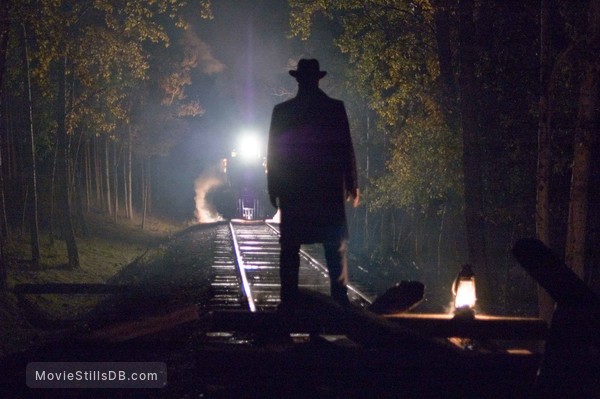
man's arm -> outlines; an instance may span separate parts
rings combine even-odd
[[[343,101],[341,104],[341,113],[343,116],[341,126],[344,143],[345,153],[344,176],[344,180],[346,192],[346,197],[348,201],[352,200],[353,206],[356,207],[359,205],[359,192],[355,154],[351,137],[348,119]]]
[[[270,202],[276,209],[278,206],[277,199],[280,192],[280,184],[278,176],[279,172],[279,166],[276,142],[277,131],[279,126],[278,119],[278,107],[276,106],[273,111],[271,119],[267,151],[267,184]]]

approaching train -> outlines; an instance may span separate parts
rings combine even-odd
[[[273,217],[276,211],[269,202],[267,187],[267,174],[266,158],[261,154],[259,141],[253,136],[244,136],[240,142],[238,148],[232,151],[230,156],[222,160],[222,171],[225,183],[213,195],[213,201],[219,213],[226,219],[263,220]]]

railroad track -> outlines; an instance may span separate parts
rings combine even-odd
[[[279,294],[280,289],[279,274],[279,234],[277,226],[261,221],[232,221],[218,227],[213,268],[214,277],[212,283],[213,296],[209,307],[219,310],[238,310],[245,309],[254,312],[275,310],[280,301]],[[329,295],[329,277],[320,245],[302,246],[299,282],[300,287]],[[356,287],[349,285],[349,297],[351,302],[359,306],[366,307],[371,301],[369,296]]]

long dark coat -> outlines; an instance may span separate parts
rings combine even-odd
[[[322,91],[318,89],[304,94],[301,90],[295,98],[276,105],[273,111],[269,136],[267,164],[268,172],[268,190],[271,198],[278,197],[281,214],[281,242],[296,243],[334,242],[349,237],[345,213],[345,197],[358,187],[354,151],[350,134],[348,120],[343,102],[329,97]]]

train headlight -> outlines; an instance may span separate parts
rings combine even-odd
[[[255,134],[251,133],[244,133],[240,138],[238,147],[237,154],[241,159],[249,161],[255,160],[261,158],[261,145],[260,141]]]

